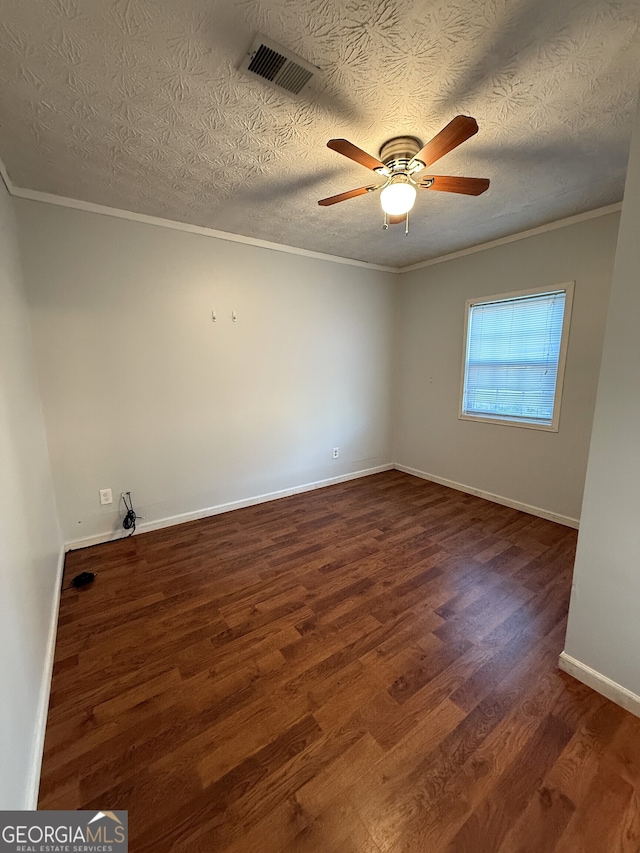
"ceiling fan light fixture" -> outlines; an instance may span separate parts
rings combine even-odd
[[[409,212],[414,205],[416,197],[416,189],[403,174],[392,178],[389,184],[382,189],[380,197],[381,206],[384,212],[389,215],[403,215]]]

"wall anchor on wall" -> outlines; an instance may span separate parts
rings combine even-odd
[[[214,321],[215,323],[217,319],[216,312],[212,310],[211,315],[213,323]]]
[[[232,312],[232,321],[235,322],[237,321],[237,315],[235,310],[233,311]]]

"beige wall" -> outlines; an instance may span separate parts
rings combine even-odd
[[[0,809],[33,808],[38,778],[43,718],[48,700],[53,619],[58,595],[56,573],[62,545],[57,522],[40,400],[32,357],[31,338],[11,200],[0,178],[0,484],[0,581],[2,588],[0,603]]]
[[[639,110],[633,135],[603,354],[585,492],[583,519],[579,536],[565,652],[577,661],[636,696],[627,706],[640,714],[640,335],[640,125]],[[624,704],[624,697],[618,690],[606,692],[609,685],[590,680],[587,672],[586,681]]]
[[[394,396],[394,463],[546,511],[569,520],[579,519],[601,350],[620,214],[609,214],[404,274],[400,280],[397,309],[397,353]],[[571,280],[576,282],[559,433],[458,420],[465,300],[541,286],[552,286]]]
[[[148,523],[381,466],[391,462],[390,397],[393,349],[393,275],[35,202],[16,200],[55,485],[65,541],[110,534],[119,527],[118,495],[131,489],[137,509]],[[97,500],[100,488],[113,488],[115,505],[102,508]],[[338,460],[331,458],[335,446],[341,448]]]
[[[17,203],[46,419],[65,540],[72,541],[108,536],[120,530],[119,492],[130,489],[147,524],[373,468],[391,462],[531,507],[571,521],[579,518],[602,341],[619,215],[606,215],[399,276],[332,263],[19,199]],[[457,420],[465,299],[530,287],[553,285],[575,279],[576,288],[559,433]],[[110,508],[98,506],[98,489],[113,488],[115,503]],[[397,344],[392,384],[393,313]],[[340,459],[331,459],[332,447],[340,446]],[[395,444],[391,453],[391,419]]]

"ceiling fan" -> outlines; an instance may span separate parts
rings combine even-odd
[[[372,170],[385,179],[384,183],[361,187],[320,200],[318,205],[327,206],[362,195],[381,190],[380,200],[384,215],[384,229],[390,224],[405,222],[405,233],[408,233],[408,215],[414,204],[418,188],[472,195],[479,195],[488,189],[490,183],[489,179],[464,177],[421,175],[422,171],[477,133],[478,125],[475,119],[459,114],[429,142],[423,146],[421,140],[411,136],[395,137],[383,143],[377,159],[345,139],[332,139],[326,144],[329,148]]]

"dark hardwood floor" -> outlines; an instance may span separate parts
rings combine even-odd
[[[85,569],[99,573],[93,587],[63,592],[40,797],[40,808],[128,809],[132,853],[272,853],[381,853],[441,851],[559,853],[637,853],[640,849],[640,720],[556,669],[563,644],[576,534],[570,529],[393,471],[67,555],[66,580]]]

